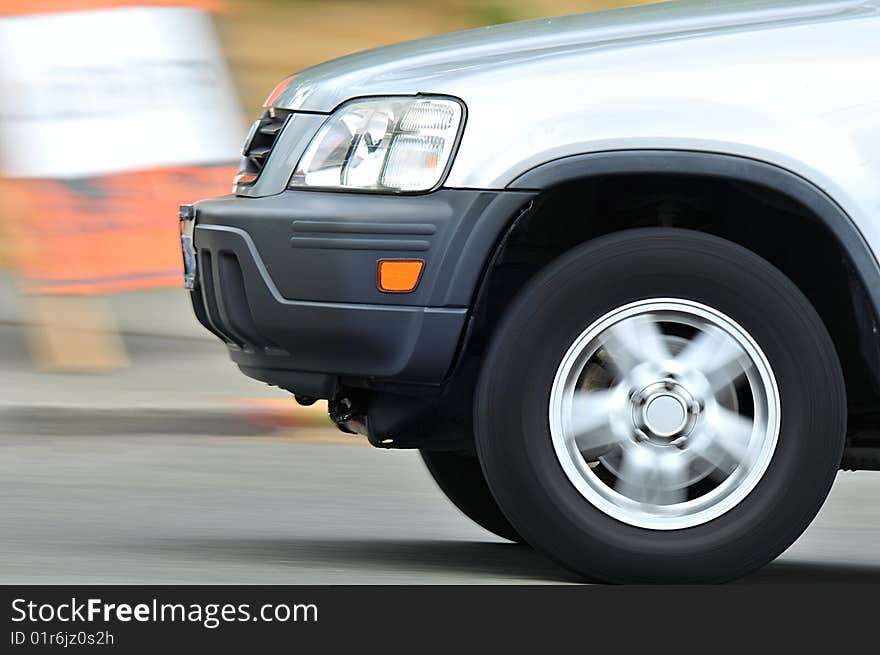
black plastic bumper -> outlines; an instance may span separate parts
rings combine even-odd
[[[442,383],[455,358],[472,298],[487,259],[504,225],[531,196],[527,193],[444,190],[423,196],[400,197],[291,191],[267,198],[222,197],[196,203],[193,242],[197,252],[196,288],[190,293],[198,320],[228,344],[233,360],[250,376],[306,396],[332,398],[341,383],[357,385],[373,380],[432,385]],[[425,268],[416,291],[406,294],[385,294],[376,287],[377,260],[394,258],[424,259]]]

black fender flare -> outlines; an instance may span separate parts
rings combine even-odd
[[[809,180],[785,168],[764,161],[736,155],[701,151],[648,149],[638,150],[605,151],[568,156],[543,163],[521,174],[506,187],[511,190],[543,192],[564,183],[600,176],[635,174],[683,174],[746,182],[771,189],[802,205],[812,213],[828,228],[847,255],[869,298],[876,317],[880,316],[880,267],[876,257],[855,222],[831,196]]]

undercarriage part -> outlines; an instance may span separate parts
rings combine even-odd
[[[356,409],[351,399],[346,397],[336,400],[332,400],[328,402],[328,411],[331,419],[341,431],[350,434],[368,435],[366,415]]]
[[[371,444],[379,448],[469,451],[473,449],[473,434],[469,411],[465,412],[448,398],[407,398],[385,394],[377,394],[370,399],[368,414],[368,437]]]
[[[870,429],[857,430],[847,438],[840,469],[846,471],[869,470],[876,471],[880,470],[880,431],[871,428]],[[876,414],[864,414],[856,416],[861,420],[871,420],[875,426],[878,418]]]
[[[840,469],[846,471],[869,470],[876,471],[880,470],[880,431],[870,428],[856,431],[847,438]],[[875,414],[864,414],[857,417],[862,420],[868,419],[873,420],[875,426],[878,418]]]
[[[328,404],[330,419],[345,433],[366,435],[372,446],[388,449],[424,449],[434,451],[453,451],[461,453],[474,453],[473,433],[470,415],[470,406],[450,397],[410,397],[387,393],[361,393],[344,396],[332,401]]]
[[[841,469],[847,471],[867,470],[874,471],[880,471],[880,448],[856,447],[845,449],[841,465]]]

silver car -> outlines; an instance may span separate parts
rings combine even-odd
[[[342,430],[366,434],[374,447],[418,449],[443,492],[470,518],[501,537],[533,546],[588,579],[618,582],[714,582],[740,577],[774,559],[798,537],[817,513],[840,469],[876,469],[880,463],[880,270],[875,252],[880,248],[880,1],[799,2],[731,1],[675,2],[472,30],[364,52],[304,70],[277,85],[247,137],[234,193],[180,208],[188,283],[197,319],[224,341],[244,374],[291,391],[302,404],[328,399],[331,417]]]

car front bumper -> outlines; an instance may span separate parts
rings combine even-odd
[[[507,222],[530,200],[530,193],[468,190],[444,190],[420,196],[392,196],[291,190],[265,198],[225,196],[182,207],[181,218],[190,221],[195,264],[190,294],[197,319],[228,345],[231,357],[247,375],[304,396],[333,398],[341,386],[369,386],[376,381],[423,385],[440,385],[452,367],[468,316],[469,307],[493,247]],[[414,292],[389,294],[378,289],[376,276],[379,259],[419,259],[425,262],[421,278]]]

